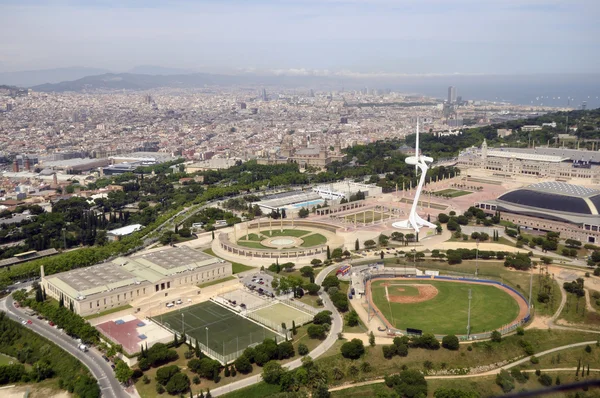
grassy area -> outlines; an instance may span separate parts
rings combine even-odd
[[[305,230],[289,229],[285,229],[281,230],[274,225],[271,230],[262,230],[261,233],[264,237],[285,236],[300,237],[305,235],[310,234],[310,231]]]
[[[543,356],[539,358],[539,364],[534,365],[530,361],[520,366],[521,368],[528,369],[560,368],[563,367],[576,367],[581,359],[581,366],[589,364],[593,367],[600,363],[600,348],[595,344],[591,344],[592,351],[589,353],[585,351],[585,347],[577,347],[564,350]],[[595,339],[591,338],[590,341]]]
[[[341,330],[345,333],[365,333],[369,330],[368,329],[359,317],[359,324],[356,326],[348,326],[344,320],[343,330]]]
[[[248,241],[238,240],[237,245],[250,248],[261,249],[267,249],[269,248],[263,245],[259,242]]]
[[[244,272],[250,270],[254,270],[258,268],[254,267],[235,262],[231,262],[232,264],[232,270],[233,274]],[[203,250],[203,252],[212,256],[220,258],[221,257],[217,256],[211,248],[210,248]]]
[[[236,279],[238,279],[234,276],[230,276],[225,278],[208,282],[198,285],[199,288],[203,288],[218,284],[228,281]]]
[[[84,319],[88,320],[92,319],[106,315],[124,310],[134,308],[130,305],[124,305],[118,307],[107,310],[99,313],[100,314],[95,314],[84,317]]]
[[[302,238],[303,242],[301,245],[303,247],[308,247],[320,245],[327,243],[327,238],[321,234],[315,233],[310,235],[309,235]]]
[[[526,341],[531,343],[536,353],[552,348],[583,341],[596,339],[597,335],[590,333],[556,330],[540,330],[534,329],[526,331],[524,336],[513,335],[504,337],[500,343],[483,342],[471,344],[472,351],[467,350],[468,344],[461,344],[460,349],[456,351],[441,349],[435,351],[410,348],[407,357],[400,357],[396,356],[391,359],[384,359],[381,346],[371,347],[366,347],[366,352],[361,360],[353,361],[342,357],[339,350],[339,345],[316,360],[322,367],[330,372],[335,367],[341,369],[345,375],[341,380],[334,381],[330,376],[331,381],[335,386],[364,379],[380,377],[386,374],[396,373],[404,365],[410,368],[423,369],[423,361],[432,361],[434,371],[444,368],[461,369],[496,363],[505,360],[511,360],[525,355],[520,341]],[[368,362],[374,370],[368,374],[348,375],[348,369],[352,364],[357,366],[364,361]]]
[[[223,397],[228,398],[262,398],[279,393],[280,389],[279,385],[274,385],[268,384],[262,381],[257,384],[223,395]]]
[[[248,235],[246,235],[241,237],[240,240],[259,241],[263,240],[264,238],[264,237],[257,235],[259,234],[252,233]]]
[[[505,291],[494,286],[430,280],[424,281],[395,281],[377,280],[372,285],[373,302],[390,323],[399,329],[414,328],[438,334],[462,334],[466,333],[469,291],[472,293],[471,308],[471,333],[478,333],[495,330],[514,321],[519,313],[519,304]],[[399,300],[412,298],[420,295],[418,287],[408,285],[421,285],[424,290],[432,286],[437,290],[437,295],[425,301],[413,303],[405,303],[393,302],[394,298]],[[392,283],[389,287],[384,285]]]
[[[501,396],[503,393],[500,387],[496,384],[496,376],[474,376],[469,378],[451,379],[427,379],[428,391],[427,397],[432,398],[436,390],[443,388],[453,389],[478,393],[480,397],[495,396]],[[331,392],[331,398],[349,398],[362,397],[391,396],[394,390],[389,388],[383,383],[378,383],[369,385],[349,388]],[[522,391],[530,391],[544,388],[540,383],[537,376],[533,372],[528,374],[530,378],[523,383],[515,382],[515,389],[511,392]],[[575,382],[576,378],[573,372],[547,372],[555,382],[557,375],[563,384]],[[565,392],[563,393],[554,393],[548,396],[554,398],[563,398],[575,396],[573,392]]]
[[[514,288],[522,293],[525,297],[529,297],[529,293],[530,273],[512,270],[504,266],[502,261],[496,260],[479,260],[476,265],[476,260],[464,260],[461,264],[450,265],[442,261],[422,261],[417,263],[417,267],[421,269],[434,270],[439,270],[443,274],[459,276],[474,276],[477,268],[479,277],[491,279],[500,281]],[[540,315],[551,315],[556,311],[560,303],[560,289],[557,283],[553,281],[553,286],[552,290],[554,294],[551,301],[548,304],[538,303],[536,299],[542,285],[542,278],[540,274],[543,269],[539,268],[533,270],[533,298],[532,302],[535,308],[536,313]],[[383,260],[386,266],[398,266],[393,258],[387,258]],[[399,266],[403,265],[412,266],[412,261],[405,262],[402,258]]]
[[[298,299],[294,299],[296,300],[316,308],[323,308],[323,306],[321,306],[317,305],[317,301],[319,297],[320,296],[316,295],[305,294],[302,298]]]
[[[15,364],[19,363],[19,361],[17,359],[0,353],[0,366],[4,365]]]
[[[596,310],[590,311],[586,306],[586,302],[585,297],[578,297],[575,295],[567,292],[567,301],[560,315],[560,319],[572,324],[576,324],[580,327],[588,329],[596,329],[600,328],[600,312]]]
[[[261,373],[262,369],[255,365],[254,364],[253,370],[250,374],[246,375],[239,373],[234,377],[224,377],[224,373],[221,371],[221,379],[219,383],[202,378],[200,385],[191,384],[191,388],[194,396],[202,390],[205,394],[207,389],[208,388],[212,390],[218,387],[240,380],[249,376]],[[143,398],[153,398],[159,396],[156,391],[156,374],[159,368],[152,368],[143,373],[150,379],[150,384],[144,384],[141,378],[136,381],[135,385],[139,395]],[[194,373],[187,369],[187,363],[189,360],[185,358],[184,354],[188,350],[188,346],[184,344],[176,349],[180,357],[175,361],[166,364],[167,366],[172,365],[176,365],[180,367],[182,372],[188,376],[191,381],[195,375]],[[159,395],[167,397],[170,395],[166,394]]]
[[[441,195],[445,195],[454,198],[471,194],[473,193],[469,191],[460,190],[456,189],[445,189],[438,191],[434,192],[434,194]]]

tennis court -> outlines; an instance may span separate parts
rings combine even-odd
[[[315,317],[311,315],[282,303],[277,303],[253,312],[252,313],[273,322],[274,324],[279,325],[284,322],[288,328],[292,328],[292,320],[298,326],[302,325]]]
[[[207,346],[216,353],[225,357],[244,349],[250,345],[262,342],[266,338],[277,338],[276,333],[227,309],[211,301],[208,301],[164,314],[154,320],[163,324],[167,327],[180,333],[184,332],[188,336]]]

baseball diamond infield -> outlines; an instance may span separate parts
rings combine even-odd
[[[514,292],[504,287],[493,284],[456,280],[401,278],[387,278],[369,281],[367,285],[367,293],[375,311],[389,328],[404,330],[408,328],[419,329],[425,333],[466,335],[469,299],[468,301],[469,288],[472,292],[471,309],[471,334],[499,330],[526,317],[528,313],[528,304]]]

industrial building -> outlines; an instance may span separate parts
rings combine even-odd
[[[501,219],[511,222],[523,228],[541,231],[552,231],[560,233],[561,238],[578,240],[584,243],[600,244],[600,191],[586,187],[560,182],[543,182],[510,191],[493,200],[476,203],[475,206],[491,214],[499,210]]]
[[[136,256],[117,258],[109,262],[48,276],[44,276],[43,265],[41,271],[42,279],[41,284],[48,296],[59,300],[62,296],[67,307],[72,304],[75,312],[83,317],[131,304],[135,300],[156,295],[177,299],[177,292],[180,287],[196,285],[225,278],[232,275],[232,267],[231,263],[185,246],[160,249]]]

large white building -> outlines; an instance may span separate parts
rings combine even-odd
[[[313,192],[319,194],[321,198],[328,200],[340,200],[343,198],[349,199],[353,195],[357,194],[359,191],[365,194],[365,197],[370,197],[380,195],[382,194],[382,187],[371,184],[358,183],[350,181],[343,181],[329,184],[325,184],[313,187]]]
[[[460,152],[457,166],[462,170],[477,169],[488,170],[492,174],[502,177],[510,177],[526,175],[542,178],[550,178],[560,181],[568,181],[578,179],[585,180],[595,184],[600,183],[600,152],[594,151],[559,148],[488,148],[485,140],[480,148],[472,147]]]
[[[131,304],[136,299],[158,295],[177,299],[177,288],[196,285],[225,278],[232,275],[232,267],[231,263],[185,246],[167,248],[129,257],[121,257],[109,262],[52,275],[45,277],[42,266],[42,286],[46,291],[47,295],[59,300],[62,296],[67,307],[72,303],[74,311],[81,316],[87,316]]]

